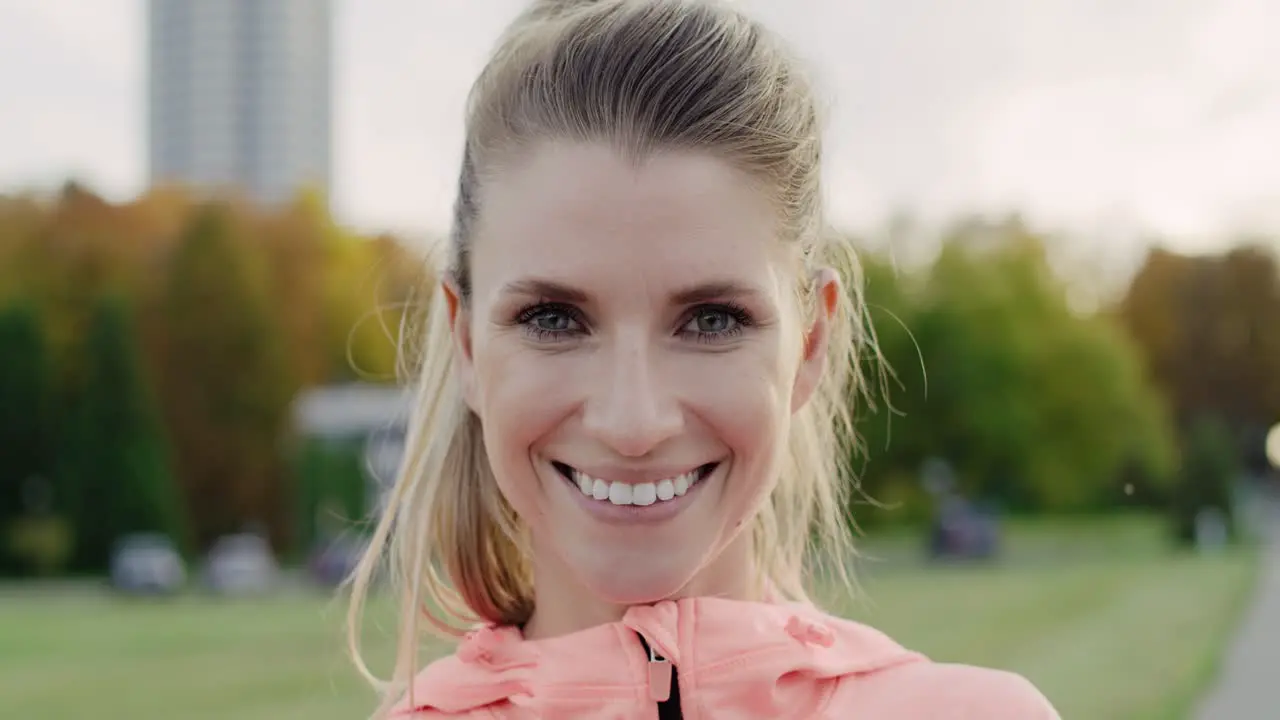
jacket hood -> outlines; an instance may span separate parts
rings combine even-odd
[[[831,616],[808,604],[761,603],[698,597],[631,607],[620,621],[549,639],[525,641],[518,628],[487,626],[468,633],[453,655],[437,660],[421,672],[392,716],[431,710],[460,714],[505,701],[529,710],[549,712],[563,706],[555,703],[640,702],[656,695],[651,664],[640,638],[675,668],[683,693],[702,697],[746,695],[786,708],[792,690],[796,700],[811,696],[813,684],[875,672],[926,659],[868,626]]]

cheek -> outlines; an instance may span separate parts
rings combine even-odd
[[[789,408],[793,378],[776,347],[764,351],[724,356],[721,362],[707,363],[696,383],[691,385],[692,405],[733,454],[739,483],[750,479],[749,485],[758,488],[771,487],[789,428]]]
[[[475,368],[477,384],[477,410],[482,422],[487,455],[503,494],[515,509],[525,517],[533,515],[538,481],[530,462],[530,449],[555,429],[572,407],[572,384],[563,363],[557,363],[554,358],[532,352],[515,342],[500,341],[477,346],[475,354]]]

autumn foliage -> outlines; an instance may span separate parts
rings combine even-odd
[[[1264,466],[1262,440],[1269,428],[1280,419],[1280,264],[1274,251],[1259,242],[1240,245],[1217,255],[1186,256],[1158,249],[1151,252],[1131,283],[1119,307],[1119,317],[1142,348],[1151,375],[1169,399],[1175,419],[1185,427],[1199,418],[1214,417],[1225,423],[1241,445],[1256,470]]]
[[[126,204],[111,204],[73,185],[55,199],[0,198],[0,336],[11,338],[0,351],[5,414],[0,412],[0,444],[6,449],[0,482],[0,531],[12,536],[15,519],[42,513],[72,519],[65,563],[86,570],[102,568],[111,537],[127,531],[158,530],[174,535],[190,551],[205,548],[219,535],[252,526],[265,529],[279,550],[290,548],[295,476],[284,448],[290,432],[290,404],[301,389],[329,382],[394,382],[399,319],[424,278],[424,259],[389,237],[359,237],[334,224],[316,201],[305,196],[289,207],[270,211],[230,202],[201,203],[174,190],[159,190]],[[2,551],[0,559],[12,571],[21,563]],[[8,458],[10,446],[24,450],[17,463]]]

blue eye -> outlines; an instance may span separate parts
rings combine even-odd
[[[713,342],[733,337],[739,334],[752,323],[750,314],[743,308],[729,304],[699,306],[691,312],[686,323],[681,327],[680,334],[705,342]]]
[[[531,321],[538,329],[551,332],[563,332],[572,329],[573,319],[566,314],[553,310],[549,310],[537,314]]]
[[[539,340],[554,340],[580,333],[583,329],[583,324],[580,320],[580,313],[571,306],[553,303],[541,303],[522,310],[516,317],[516,322],[522,326],[527,334]]]
[[[713,309],[704,309],[697,312],[690,321],[689,326],[693,331],[703,333],[722,333],[736,326],[737,320],[730,314],[721,310]]]

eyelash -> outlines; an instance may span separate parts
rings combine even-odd
[[[697,306],[688,314],[687,318],[680,331],[684,336],[690,336],[697,341],[708,343],[738,336],[748,327],[753,326],[753,318],[745,308],[735,303],[729,302],[722,302]],[[700,331],[687,331],[683,328],[702,314],[707,312],[724,314],[734,321],[733,327],[723,332],[711,333]]]
[[[747,309],[733,302],[722,302],[700,305],[694,308],[687,314],[679,332],[682,336],[704,343],[711,343],[740,335],[745,329],[753,325],[753,319]],[[579,330],[551,330],[537,326],[534,321],[540,317],[555,313],[564,315],[573,323],[585,325],[585,319],[580,310],[571,305],[553,302],[543,302],[526,307],[517,314],[515,321],[531,338],[541,341],[558,341],[581,331]],[[733,327],[721,332],[688,331],[683,328],[704,313],[720,313],[726,315],[734,321]]]
[[[567,316],[570,321],[580,325],[585,324],[581,312],[575,307],[561,303],[541,302],[527,307],[519,312],[515,319],[516,324],[520,325],[529,336],[536,340],[544,341],[561,340],[577,331],[569,330],[550,330],[538,327],[534,322],[537,318],[553,313],[557,313]]]

